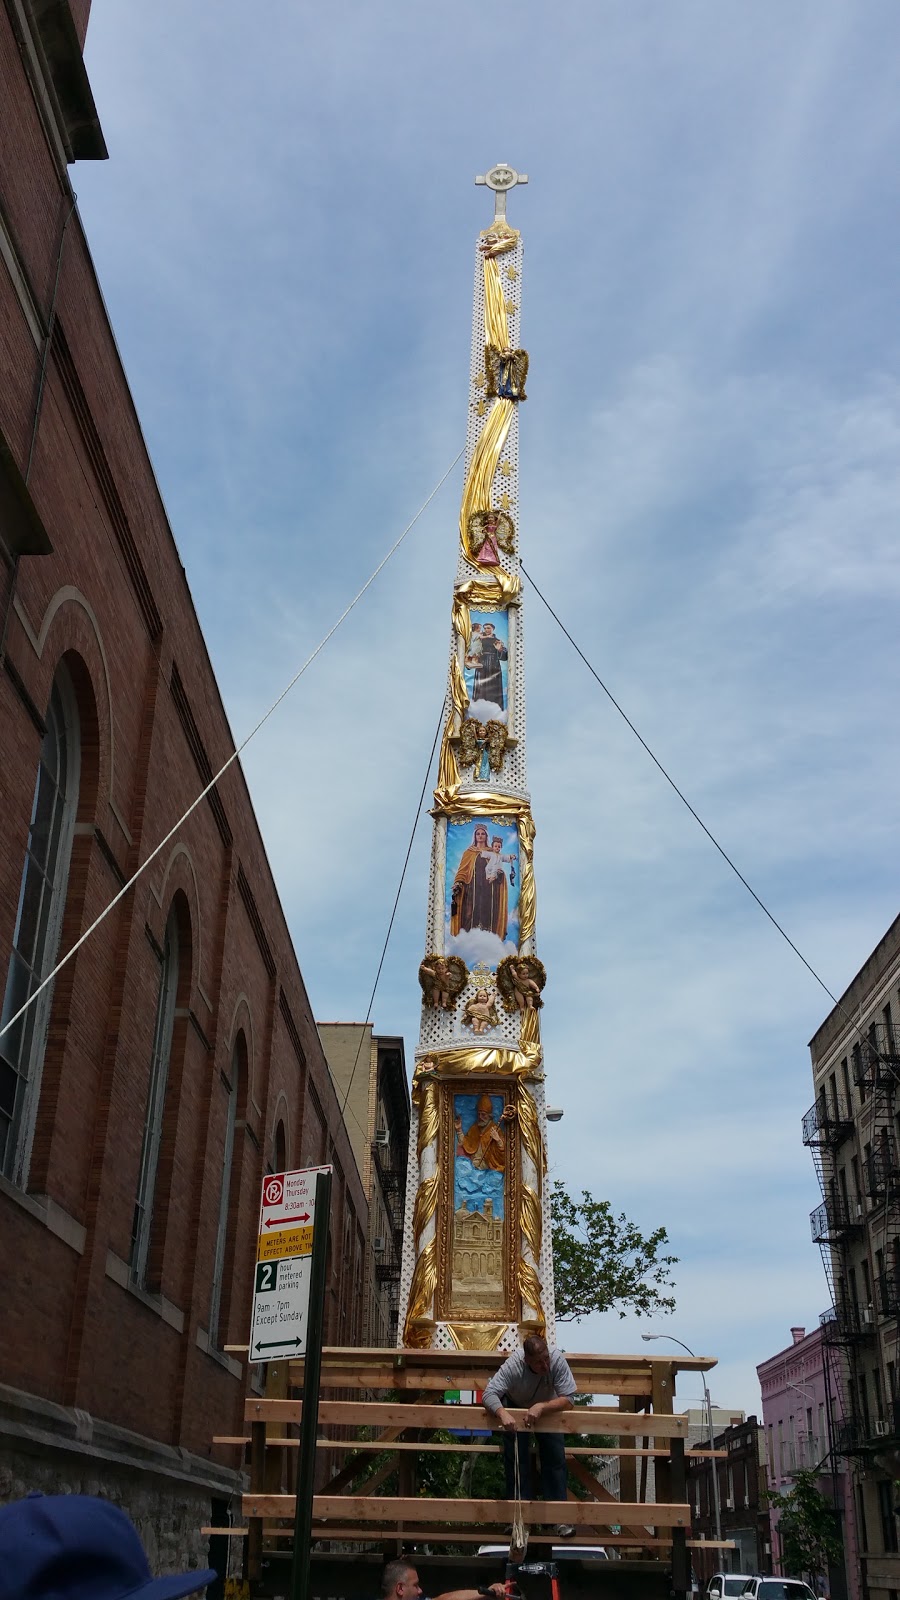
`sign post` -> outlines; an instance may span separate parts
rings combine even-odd
[[[318,1414],[332,1175],[330,1167],[318,1170],[315,1179],[314,1210],[316,1221],[313,1233],[308,1292],[308,1315],[305,1332],[305,1350],[303,1396],[299,1445],[297,1456],[296,1502],[291,1590],[291,1600],[310,1600],[310,1550],[318,1423]]]
[[[273,1361],[303,1354],[306,1348],[316,1216],[317,1178],[331,1167],[269,1174],[263,1179],[250,1340],[250,1359],[255,1362]],[[327,1236],[328,1215],[326,1211],[323,1226]]]

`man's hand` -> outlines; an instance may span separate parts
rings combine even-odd
[[[505,1594],[505,1584],[501,1582],[494,1582],[489,1587],[489,1592],[499,1600],[504,1600]]]
[[[517,1426],[515,1418],[505,1408],[499,1410],[496,1414],[501,1427],[506,1432],[513,1432],[517,1431]]]
[[[540,1402],[536,1402],[525,1412],[524,1423],[527,1428],[533,1428],[543,1414],[545,1408],[544,1404]]]

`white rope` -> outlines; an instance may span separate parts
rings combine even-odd
[[[180,818],[137,869],[133,875],[0,1031],[0,1039],[12,1028],[124,897],[210,792],[291,691],[363,596],[389,561],[456,466],[465,451],[463,447],[363,586],[266,712],[227,759],[219,771],[199,794]]]

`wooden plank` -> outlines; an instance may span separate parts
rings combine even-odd
[[[388,1389],[401,1392],[416,1390],[442,1394],[447,1388],[484,1389],[494,1374],[495,1368],[469,1364],[457,1371],[450,1369],[438,1372],[397,1371],[386,1365],[346,1366],[336,1364],[324,1368],[320,1380],[320,1389]],[[638,1372],[616,1369],[585,1367],[576,1376],[579,1392],[611,1396],[621,1393],[643,1395],[651,1391],[652,1371]],[[302,1384],[302,1363],[298,1363],[291,1375],[291,1385],[300,1388]]]
[[[605,1503],[619,1503],[616,1497],[594,1477],[585,1465],[578,1459],[570,1460],[570,1453],[566,1452],[569,1469],[581,1484],[588,1489],[595,1499]],[[623,1526],[623,1532],[627,1535],[641,1537],[641,1530],[628,1526]]]
[[[416,1537],[421,1542],[486,1543],[483,1533],[472,1534],[459,1529],[436,1528],[418,1530]],[[312,1534],[315,1542],[337,1539],[379,1544],[380,1533],[360,1540],[358,1526],[348,1527],[332,1527]],[[650,1537],[638,1541],[622,1535],[612,1535],[603,1530],[602,1541],[604,1547],[621,1546],[628,1548],[670,1547],[670,1540]],[[203,1536],[247,1537],[250,1527],[218,1527],[206,1526],[199,1530]],[[687,1549],[736,1549],[736,1543],[732,1540],[714,1541],[713,1540],[686,1540]],[[268,1533],[266,1538],[293,1539],[293,1528],[277,1528]],[[551,1544],[552,1538],[529,1533],[529,1545]]]
[[[380,1547],[385,1540],[402,1539],[406,1547],[415,1544],[505,1544],[505,1539],[481,1532],[473,1533],[457,1528],[438,1527],[416,1528],[412,1533],[402,1524],[383,1530],[360,1531],[358,1525],[339,1526],[330,1524],[319,1530],[313,1529],[313,1541],[342,1540]],[[658,1547],[668,1551],[672,1541],[649,1536],[639,1541],[629,1537],[611,1534],[605,1529],[579,1529],[581,1539],[569,1543],[596,1544],[605,1547],[617,1546],[637,1550]],[[552,1544],[566,1543],[552,1537],[529,1532],[529,1550],[543,1550],[548,1559]],[[293,1537],[293,1529],[285,1527],[273,1530],[266,1538],[286,1540]]]
[[[454,1369],[463,1370],[474,1358],[497,1369],[507,1357],[501,1352],[456,1351],[399,1349],[395,1347],[326,1347],[323,1351],[323,1364],[343,1360],[344,1364],[389,1364],[395,1371],[431,1368],[446,1371]],[[588,1365],[604,1366],[610,1369],[650,1368],[660,1362],[682,1371],[706,1371],[716,1365],[716,1358],[673,1353],[658,1357],[644,1353],[566,1352],[566,1359],[574,1374]],[[237,1352],[247,1352],[247,1345],[226,1347]],[[302,1361],[290,1361],[289,1366],[302,1368]]]
[[[317,1448],[334,1451],[379,1452],[386,1449],[438,1453],[462,1453],[466,1452],[499,1454],[501,1449],[499,1445],[463,1440],[451,1443],[427,1441],[421,1442],[392,1442],[387,1434],[382,1438],[371,1440],[337,1440],[322,1438],[317,1440]],[[668,1457],[670,1452],[667,1447],[614,1447],[593,1445],[567,1447],[567,1455],[581,1456]],[[242,1445],[249,1443],[249,1436],[213,1436],[213,1443]],[[300,1444],[297,1439],[276,1440],[277,1448],[289,1448]],[[715,1456],[726,1459],[728,1451],[717,1451]],[[390,1434],[401,1430],[389,1430]]]
[[[319,1422],[353,1426],[414,1426],[446,1429],[450,1427],[487,1430],[495,1419],[480,1406],[452,1406],[382,1402],[319,1401]],[[565,1432],[586,1435],[650,1436],[656,1438],[686,1437],[687,1415],[662,1416],[638,1413],[623,1413],[595,1407],[577,1407],[565,1412],[542,1416],[534,1432]],[[299,1422],[303,1403],[299,1400],[272,1400],[251,1398],[245,1401],[245,1420],[251,1424],[263,1421]],[[513,1408],[510,1413],[521,1423],[526,1411]]]
[[[424,1518],[455,1523],[511,1524],[518,1508],[516,1501],[496,1500],[342,1496],[316,1495],[312,1514],[317,1519],[337,1519],[354,1513],[362,1520],[416,1523]],[[690,1527],[690,1506],[686,1504],[648,1504],[615,1502],[610,1506],[578,1501],[537,1501],[522,1503],[524,1519],[549,1523],[571,1522],[575,1527],[641,1523],[650,1513],[656,1526]],[[243,1513],[249,1517],[285,1517],[293,1514],[294,1496],[245,1494],[242,1499]]]

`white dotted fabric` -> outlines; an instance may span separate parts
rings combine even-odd
[[[508,675],[511,743],[507,746],[501,771],[481,781],[472,781],[471,771],[464,772],[461,793],[472,794],[484,789],[505,794],[518,803],[529,798],[527,791],[523,614],[521,605],[510,609]],[[462,1013],[473,988],[469,984],[451,1013],[422,1005],[418,1060],[433,1049],[476,1044],[518,1047],[521,1019],[518,1013],[508,1014],[497,994],[498,1027],[478,1036],[462,1024]],[[466,472],[491,405],[487,400],[484,418],[478,414],[478,401],[485,399],[484,387],[477,382],[484,373],[484,305],[482,256],[476,245],[474,304],[466,458]],[[446,819],[437,818],[434,827],[426,927],[426,951],[444,952]],[[416,1193],[422,1176],[416,1151],[419,1118],[414,1107],[411,1127],[404,1237],[400,1286],[400,1315],[398,1339],[401,1344],[416,1255],[411,1223]],[[510,464],[508,476],[498,471],[494,485],[493,504],[506,492],[516,531],[516,548],[512,556],[501,551],[501,564],[505,572],[519,574],[518,552],[522,535],[518,486],[518,410],[515,406],[501,462]],[[520,237],[514,250],[496,259],[506,301],[516,308],[509,316],[510,347],[519,347],[523,250]],[[552,1253],[548,1197],[543,1198],[543,1240],[538,1270],[543,1286],[548,1341],[555,1344]],[[451,633],[445,720],[451,712],[450,679],[454,658],[461,659],[461,641]],[[436,1325],[432,1347],[449,1350],[457,1348],[445,1324]],[[498,1348],[507,1354],[519,1345],[518,1326],[509,1324]],[[543,1084],[530,1085],[536,1097],[542,1137],[546,1140]],[[456,582],[472,578],[476,572],[465,560],[460,547]],[[522,947],[534,952],[534,940]]]

